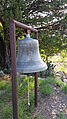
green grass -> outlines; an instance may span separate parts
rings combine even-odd
[[[55,84],[59,87],[62,87],[64,83],[60,80],[55,80]]]
[[[18,103],[18,118],[21,119],[30,119],[31,113],[33,111],[34,107],[34,98],[33,91],[34,85],[33,80],[34,82],[33,78],[27,77],[23,77],[25,78],[18,79],[18,98],[19,96]],[[27,101],[28,95],[28,79],[29,81],[30,88],[29,86],[30,90],[29,88],[30,92],[30,108],[28,105],[28,99]]]
[[[18,96],[27,95],[28,91],[28,81],[29,79],[29,83],[30,93],[34,87],[34,82],[33,84],[34,79],[29,77],[23,77],[25,78],[18,79],[17,85],[18,91]]]
[[[23,100],[19,100],[18,103],[18,115],[19,119],[30,119],[30,114],[31,112],[28,108],[27,102],[26,98],[23,102]]]
[[[61,81],[61,80],[57,80],[56,79],[55,84],[60,87],[60,91],[61,89],[66,95],[67,93],[67,84]]]
[[[58,119],[67,119],[67,118],[64,114],[60,112],[58,116]]]
[[[40,81],[39,86],[39,90],[42,96],[52,95],[51,94],[53,93],[53,89],[52,86],[55,82],[53,78],[49,77],[45,80]]]
[[[0,81],[0,90],[5,90],[7,88],[8,82],[7,83],[4,79],[3,81]]]
[[[24,78],[17,79],[17,87],[18,95],[17,93],[18,99],[18,119],[30,119],[32,111],[33,113],[34,111],[34,77],[30,78],[31,77],[22,77]],[[13,118],[12,109],[12,86],[10,81],[0,81],[0,91],[4,91],[0,94],[0,106],[1,118],[4,119],[11,119]],[[52,89],[53,85],[57,84],[55,85],[60,85],[60,89],[64,91],[63,92],[67,93],[67,85],[63,84],[65,83],[55,81],[54,78],[50,77],[49,77],[45,80],[38,80],[39,89],[39,93],[44,97],[44,96],[48,96],[52,94],[53,92],[53,87]],[[28,94],[28,79],[30,83],[30,108],[28,105],[28,100],[27,102]],[[38,115],[37,115],[33,118],[36,119],[46,119],[45,117],[41,116],[41,117]],[[60,119],[60,115],[61,116],[60,114],[58,119]],[[67,118],[62,118],[65,119]]]
[[[46,119],[46,117],[40,116],[38,116],[38,115],[33,118],[35,119]]]
[[[34,87],[33,78],[25,77],[23,78],[17,79],[17,87],[18,95],[17,93],[18,99],[18,119],[22,119],[20,118],[25,119],[30,119],[31,112],[33,111],[34,107],[34,102],[33,87]],[[0,88],[1,91],[5,91],[4,92],[0,94],[0,106],[1,118],[4,119],[12,119],[12,115],[13,117],[12,112],[12,90],[11,92],[12,89],[11,82],[6,83],[8,82],[6,81],[1,81],[0,84],[1,87]],[[28,107],[28,101],[27,103],[28,93],[28,78],[30,82],[30,107]]]
[[[67,84],[64,84],[61,88],[62,91],[66,94],[67,94]]]
[[[47,79],[46,77],[45,84],[50,84],[51,85],[55,84],[55,79],[51,77],[48,77]]]
[[[8,106],[3,107],[2,112],[2,116],[1,114],[2,118],[3,119],[12,119],[13,117],[12,112],[12,108],[11,107],[7,105]]]
[[[40,92],[42,96],[47,96],[52,94],[53,92],[53,91],[52,87],[48,84],[45,85],[44,83],[41,88],[40,86]]]
[[[47,78],[43,80],[39,80],[38,83],[40,87],[43,83],[52,85],[55,84],[55,79],[51,77],[47,77]]]
[[[62,90],[66,95],[67,93],[67,84],[63,82],[60,80],[55,80],[54,78],[50,77],[49,77],[44,80],[40,80],[39,83],[39,90],[42,96],[51,95],[52,94],[54,90],[53,91],[53,86],[58,86],[60,90]]]

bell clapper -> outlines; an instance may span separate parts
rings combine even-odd
[[[28,79],[28,106],[30,106],[30,95],[29,84],[29,77]]]

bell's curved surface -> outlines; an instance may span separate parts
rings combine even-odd
[[[19,40],[18,43],[18,48],[17,61],[16,59],[17,65],[17,71],[21,73],[28,73],[39,72],[47,69],[47,67],[46,63],[43,62],[40,56],[39,49],[39,45],[38,40],[37,40],[30,38],[29,34],[28,33],[27,37],[22,40]]]

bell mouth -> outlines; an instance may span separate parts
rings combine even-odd
[[[27,64],[28,63],[23,63],[19,64],[18,62],[17,66],[17,72],[22,73],[33,73],[43,71],[47,69],[47,67],[46,63],[45,63],[41,61],[37,62],[36,63],[34,62],[30,62]]]

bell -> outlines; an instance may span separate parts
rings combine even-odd
[[[30,35],[28,34],[25,36],[27,37],[22,40],[18,40],[18,51],[17,58],[16,63],[17,61],[17,71],[20,73],[30,73],[39,72],[47,69],[47,67],[46,63],[43,62],[40,56],[39,49],[39,47],[38,40],[30,38]]]

